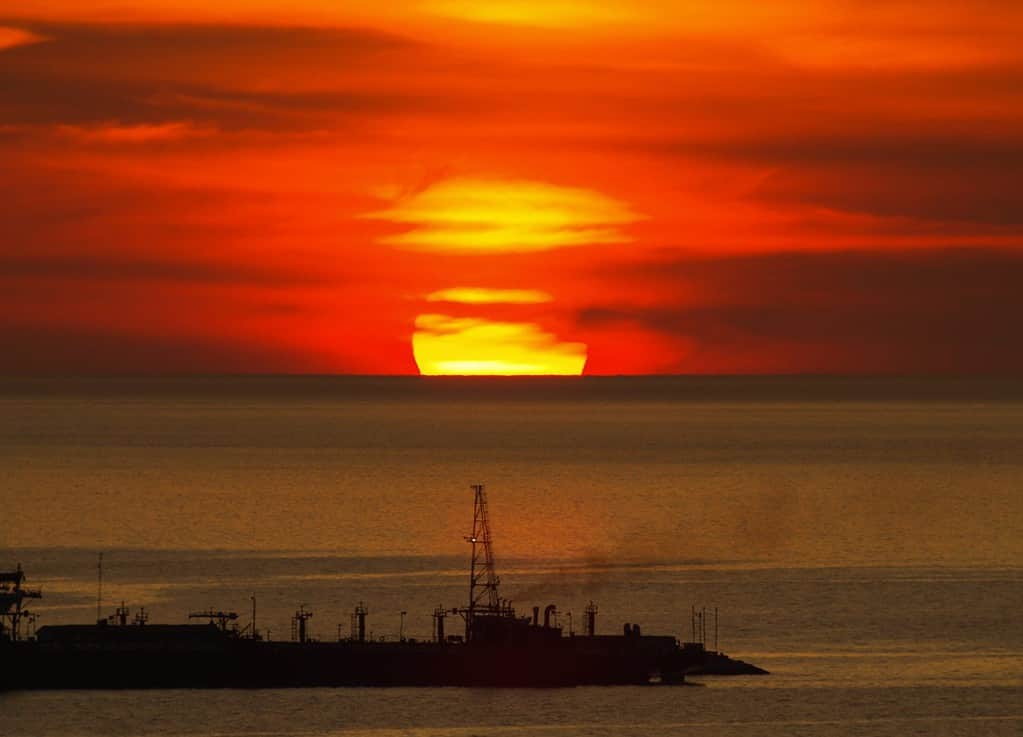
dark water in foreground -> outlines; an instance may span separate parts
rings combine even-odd
[[[289,616],[300,603],[314,609],[313,635],[331,640],[359,600],[368,603],[373,637],[397,637],[402,610],[411,636],[428,636],[433,607],[461,603],[466,585],[464,535],[471,520],[469,481],[487,481],[504,594],[523,608],[555,601],[565,613],[598,601],[600,631],[617,632],[625,621],[641,622],[645,632],[689,636],[691,605],[720,609],[720,649],[772,670],[768,678],[702,679],[703,687],[490,691],[439,689],[10,694],[0,697],[3,735],[647,735],[1019,735],[1023,728],[1023,407],[1014,385],[869,383],[784,380],[717,384],[685,379],[570,386],[516,384],[513,391],[481,385],[344,380],[10,383],[0,386],[0,562],[21,562],[44,592],[39,625],[95,618],[95,552],[105,550],[105,601],[147,607],[154,621],[182,621],[187,611],[212,607],[237,609],[247,625],[251,594],[256,596],[259,628],[286,638]]]

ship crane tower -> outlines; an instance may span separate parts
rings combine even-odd
[[[503,612],[498,591],[500,581],[496,573],[489,520],[487,501],[484,485],[475,484],[471,486],[474,493],[474,514],[472,534],[465,539],[471,544],[470,588],[468,608],[462,612],[466,625],[466,642],[470,641],[473,636],[475,618],[480,615],[499,615]]]

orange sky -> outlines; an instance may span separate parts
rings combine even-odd
[[[399,4],[317,0],[150,0],[134,11],[114,1],[23,0],[0,14],[0,373],[301,372],[334,373],[559,372],[621,373],[934,372],[1023,372],[1017,324],[1023,305],[1023,7],[1017,0],[935,0],[931,3],[824,1],[615,2],[426,0]]]

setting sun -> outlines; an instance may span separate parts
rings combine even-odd
[[[417,317],[413,344],[414,358],[422,375],[581,375],[586,362],[586,346],[579,343],[564,343],[535,324],[527,323],[496,322],[481,318],[459,318],[438,314],[427,314]]]

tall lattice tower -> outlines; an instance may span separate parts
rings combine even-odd
[[[470,579],[469,604],[466,614],[466,641],[472,638],[474,616],[480,614],[501,614],[500,599],[498,593],[499,580],[495,568],[485,489],[481,483],[470,486],[475,494],[473,527],[472,534],[465,539],[472,544],[472,553]]]

